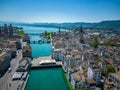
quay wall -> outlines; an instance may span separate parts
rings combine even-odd
[[[30,69],[32,70],[37,69],[48,68],[61,67],[63,66],[59,65],[51,65],[47,66],[49,65],[45,66],[46,65],[42,66],[31,66]]]

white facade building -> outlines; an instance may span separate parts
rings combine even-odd
[[[92,69],[89,65],[87,74],[89,79],[92,78],[95,80],[97,86],[98,85],[100,84],[101,76],[102,73],[100,68],[97,67],[93,68]]]

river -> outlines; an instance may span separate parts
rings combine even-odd
[[[65,77],[62,68],[45,68],[47,69],[31,70],[30,69],[29,76],[30,76],[26,85],[25,90],[69,90],[68,87],[66,80],[64,77]],[[35,57],[43,56],[47,56],[52,54],[51,44],[47,43],[45,44],[30,44],[30,45],[32,48],[32,56]],[[27,33],[41,33],[46,31],[51,32],[56,32],[59,30],[54,28],[49,28],[33,27],[24,27],[24,32]],[[32,40],[40,40],[41,38],[37,35],[31,35],[30,38]],[[64,30],[63,28],[62,30]]]

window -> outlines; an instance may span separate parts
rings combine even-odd
[[[96,79],[96,76],[93,77]]]

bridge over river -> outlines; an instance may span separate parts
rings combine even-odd
[[[32,63],[31,61],[32,64],[31,69],[41,68],[54,67],[62,67],[62,63],[60,62],[56,62],[53,58],[52,60],[51,56],[42,56],[44,57],[33,58]]]
[[[50,39],[44,38],[46,37],[41,37],[41,39],[37,40],[31,40],[27,43],[32,44],[37,44],[50,43],[51,42]],[[31,35],[39,35],[40,37],[41,33],[26,33],[24,34]]]
[[[50,43],[50,40],[32,40],[28,43],[33,44],[41,44],[46,43]]]
[[[41,35],[41,33],[26,33],[24,34],[31,35]]]

